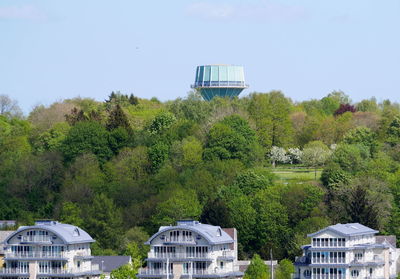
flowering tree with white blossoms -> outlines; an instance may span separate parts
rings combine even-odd
[[[290,162],[290,157],[286,154],[286,150],[285,149],[281,147],[273,146],[270,152],[270,157],[273,167],[275,167],[276,163],[286,163]]]
[[[293,164],[298,164],[302,162],[301,160],[303,153],[300,149],[296,147],[297,148],[288,148],[287,155],[290,159],[290,163]]]

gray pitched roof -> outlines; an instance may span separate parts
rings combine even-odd
[[[109,273],[123,265],[127,264],[131,262],[131,257],[129,256],[94,256],[92,260],[92,264],[98,264],[101,271]]]
[[[4,228],[16,226],[16,221],[14,220],[0,220],[0,228]]]
[[[394,235],[383,235],[381,236],[375,236],[376,240],[376,243],[382,244],[386,242],[393,246],[395,249],[396,247],[396,236]]]
[[[164,232],[171,230],[180,229],[192,231],[197,233],[203,237],[211,244],[222,244],[233,243],[234,241],[230,235],[223,230],[219,226],[215,226],[201,223],[197,221],[178,221],[176,226],[164,226],[160,227],[158,232],[153,235],[145,244],[149,244],[153,239]]]
[[[26,230],[36,229],[40,229],[49,231],[55,234],[63,240],[67,244],[95,242],[95,240],[86,232],[80,228],[72,225],[60,223],[55,221],[41,221],[36,223],[34,226],[23,226],[19,227],[17,231],[10,235],[5,239],[6,243],[10,238],[19,233]]]
[[[345,236],[361,235],[370,234],[375,234],[379,232],[361,224],[357,223],[350,223],[346,224],[340,224],[332,225],[323,229],[319,231],[308,235],[308,237],[312,237],[322,232],[330,230],[340,235]]]

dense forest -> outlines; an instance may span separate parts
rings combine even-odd
[[[5,95],[0,96],[0,219],[15,219],[20,224],[32,224],[35,219],[53,219],[77,225],[88,231],[97,241],[93,248],[93,253],[110,255],[126,253],[130,243],[136,242],[144,254],[145,250],[142,243],[162,225],[172,224],[179,219],[194,219],[207,223],[238,229],[240,258],[250,258],[256,253],[268,260],[271,248],[276,259],[293,258],[301,252],[300,246],[307,243],[306,235],[328,225],[340,222],[359,222],[388,234],[400,235],[400,105],[387,100],[379,103],[373,97],[354,104],[344,92],[332,92],[322,99],[294,102],[278,90],[267,93],[253,93],[246,97],[231,99],[215,98],[209,102],[203,101],[197,93],[191,92],[186,98],[163,102],[153,98],[149,100],[114,92],[103,103],[87,98],[75,98],[54,103],[49,106],[37,106],[27,115],[23,116],[14,101]],[[315,180],[281,180],[273,170],[280,167],[315,169]]]

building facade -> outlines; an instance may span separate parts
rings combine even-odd
[[[240,278],[244,275],[239,270],[237,263],[237,236],[236,229],[223,229],[217,226],[202,224],[196,221],[179,221],[176,226],[160,227],[159,231],[155,234],[145,243],[151,246],[147,261],[147,267],[139,270],[138,278],[167,278],[171,279],[186,278]]]
[[[78,278],[87,279],[98,278],[100,274],[99,266],[92,265],[92,259],[90,245],[94,240],[84,231],[78,227],[53,221],[37,221],[34,226],[26,226],[20,227],[6,238],[4,242],[4,259],[5,265],[0,271],[0,278],[21,279],[48,279],[53,278],[57,279]]]
[[[0,269],[4,264],[4,245],[3,243],[6,238],[9,238],[7,237],[15,231],[0,231]]]
[[[303,256],[296,258],[295,264],[296,270],[295,279],[354,279],[358,278],[369,279],[383,279],[396,278],[397,274],[396,266],[398,258],[398,249],[388,241],[377,241],[377,231],[357,223],[351,223],[349,224],[338,224],[330,226],[312,234],[308,235],[311,239],[311,244],[303,246]]]

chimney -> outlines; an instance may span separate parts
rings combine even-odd
[[[226,232],[234,241],[234,243],[232,244],[230,244],[230,249],[234,251],[235,259],[235,263],[234,263],[236,266],[236,262],[238,259],[238,243],[237,232],[236,228],[223,228],[222,230]]]

